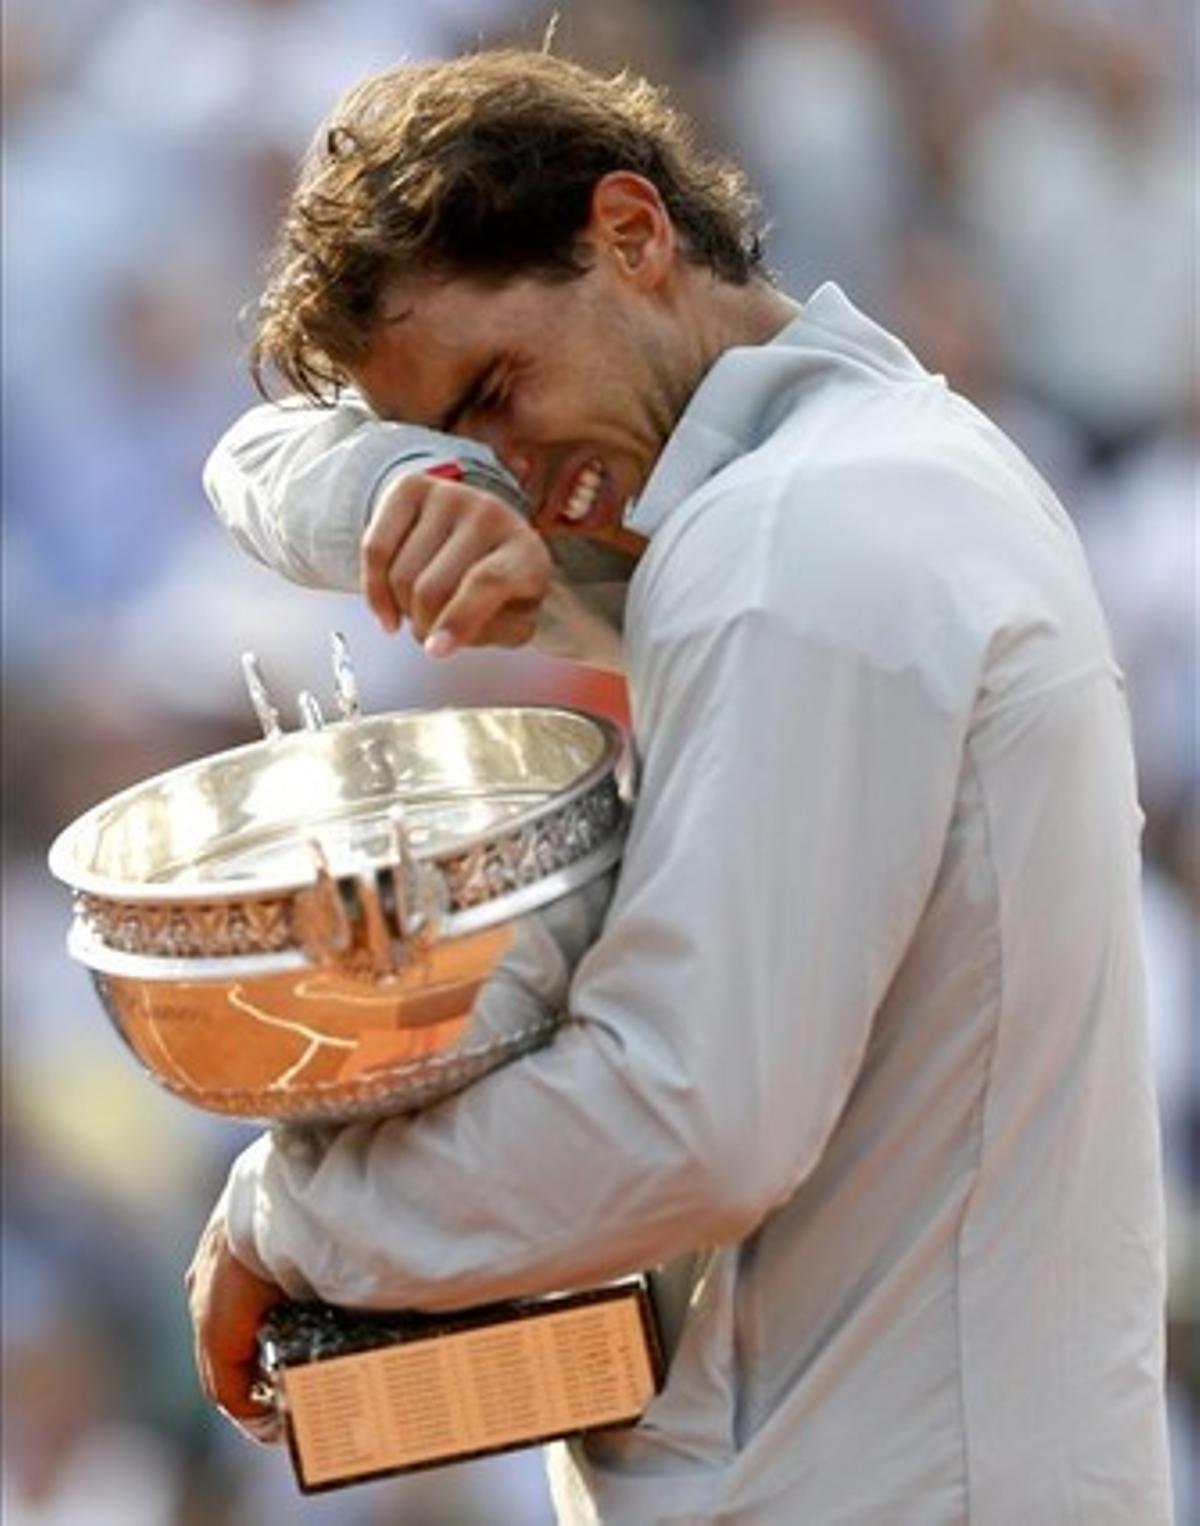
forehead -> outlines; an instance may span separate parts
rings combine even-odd
[[[521,358],[547,345],[547,331],[560,315],[554,298],[561,287],[526,277],[500,284],[458,278],[399,282],[388,289],[381,304],[381,316],[364,356],[349,369],[352,378],[380,414],[435,427],[457,395],[485,368],[503,357]]]

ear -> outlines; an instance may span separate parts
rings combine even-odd
[[[646,178],[628,171],[615,171],[602,176],[593,189],[590,216],[585,232],[599,259],[608,259],[620,277],[644,291],[659,287],[674,266],[678,247],[678,236],[657,187]]]

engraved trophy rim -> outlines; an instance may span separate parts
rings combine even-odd
[[[140,901],[205,902],[246,886],[242,879],[227,879],[136,881],[93,872],[78,864],[77,844],[104,817],[129,806],[155,788],[201,775],[215,766],[283,749],[304,747],[312,735],[323,736],[354,730],[381,729],[397,721],[483,716],[562,715],[592,726],[605,739],[601,756],[567,786],[505,819],[502,828],[484,828],[457,836],[451,848],[431,850],[413,849],[413,858],[432,859],[459,854],[558,809],[581,796],[616,769],[625,746],[621,728],[607,718],[577,707],[533,703],[502,705],[443,706],[392,711],[328,723],[318,732],[298,731],[245,743],[183,762],[149,776],[98,801],[71,820],[55,836],[48,851],[48,865],[53,876],[74,891],[123,903]],[[293,873],[259,879],[246,899],[257,899],[312,884],[313,874],[299,876]]]
[[[339,737],[363,743],[404,734],[404,728],[493,721],[515,725],[566,720],[596,740],[596,758],[564,784],[481,828],[456,832],[449,841],[408,847],[399,837],[392,848],[371,854],[370,874],[415,873],[422,887],[427,914],[442,938],[462,936],[522,914],[574,889],[616,862],[623,846],[626,809],[617,777],[626,742],[621,728],[605,717],[561,703],[417,708],[349,718],[309,731],[280,733],[182,763],[140,781],[96,803],[59,831],[49,850],[50,872],[74,892],[75,918],[67,941],[71,956],[99,973],[157,979],[210,980],[302,968],[313,961],[300,930],[302,902],[322,887],[362,882],[362,866],[327,872],[315,858],[285,873],[187,879],[120,876],[95,870],[96,842],[101,829],[166,790],[195,787],[241,765],[285,761],[289,754],[336,744]]]

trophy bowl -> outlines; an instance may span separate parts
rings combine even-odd
[[[50,870],[75,893],[69,952],[89,969],[110,1018],[139,1061],[168,1091],[210,1112],[266,1122],[340,1120],[413,1110],[463,1087],[496,1066],[548,1040],[564,1016],[566,978],[602,920],[628,817],[618,778],[624,738],[609,722],[572,709],[536,706],[465,708],[361,716],[351,698],[340,720],[325,725],[309,696],[301,696],[307,729],[285,733],[252,682],[265,738],[161,773],[94,806],[62,831],[50,850]],[[545,991],[545,939],[556,940],[565,976],[557,1004]]]

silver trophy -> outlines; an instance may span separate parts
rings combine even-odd
[[[570,969],[600,928],[629,815],[621,783],[623,736],[610,722],[572,709],[528,706],[364,714],[344,640],[333,636],[335,719],[327,721],[315,694],[299,695],[300,727],[287,732],[254,656],[242,663],[263,739],[159,774],[91,808],[52,843],[49,867],[75,893],[69,952],[90,969],[107,1014],[141,1063],[168,1091],[209,1112],[276,1125],[348,1120],[417,1110],[550,1039],[567,1013],[517,1000],[527,939],[555,937]],[[262,1332],[263,1398],[284,1426],[302,1489],[314,1490],[635,1419],[661,1381],[661,1361],[645,1278],[606,1287],[472,1311],[448,1320],[290,1304],[275,1312]]]

